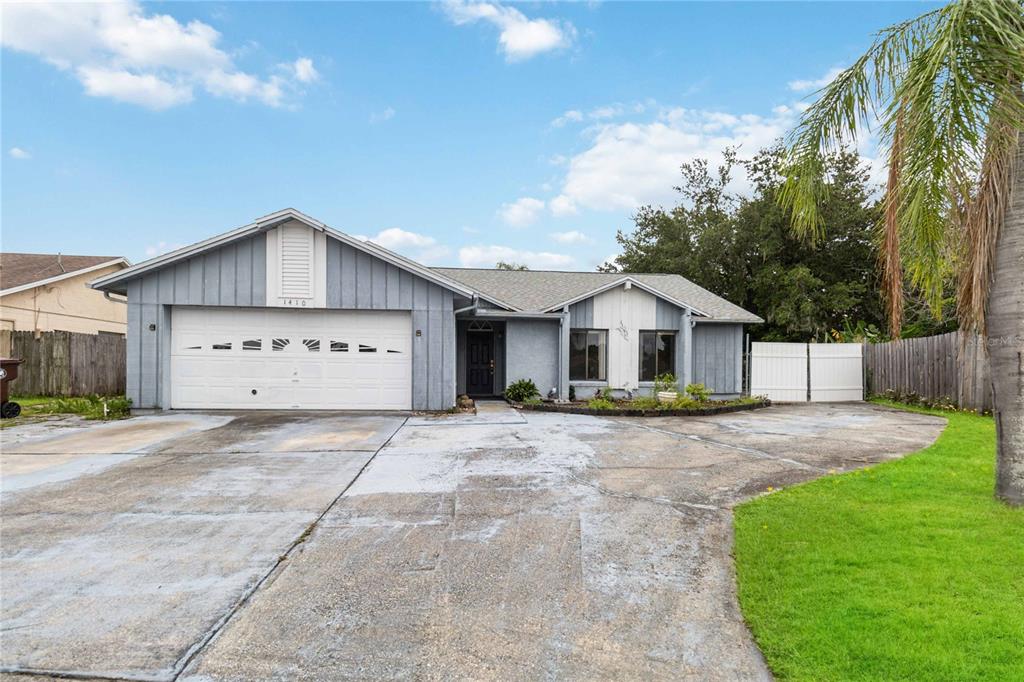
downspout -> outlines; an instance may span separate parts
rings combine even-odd
[[[570,335],[570,324],[571,326],[569,307],[565,305],[560,315],[559,338],[559,360],[558,364],[559,372],[558,390],[560,402],[564,402],[569,400],[569,371],[568,362]]]
[[[681,386],[684,387],[692,383],[693,363],[692,330],[695,323],[692,319],[692,312],[689,308],[685,308],[681,316],[681,329],[683,336],[684,349],[683,368]]]
[[[476,312],[479,305],[479,295],[474,292],[472,299],[472,304],[469,306],[455,310],[453,314],[457,315],[462,313],[471,311]]]

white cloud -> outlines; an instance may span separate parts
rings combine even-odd
[[[549,207],[553,215],[560,217],[577,214],[578,210],[573,199],[563,194],[550,200]]]
[[[823,76],[817,79],[790,81],[786,86],[791,90],[797,92],[802,92],[820,89],[830,84],[844,69],[837,67],[833,67],[826,72]]]
[[[699,158],[708,158],[713,164],[727,147],[738,147],[744,152],[752,154],[783,136],[796,120],[790,112],[765,117],[749,114],[740,115],[678,108],[662,110],[655,120],[644,123],[626,122],[601,126],[593,130],[590,147],[571,159],[559,194],[548,203],[554,215],[569,215],[582,208],[601,210],[631,210],[643,204],[667,201],[674,198],[673,186],[678,183],[680,164]],[[739,172],[734,189],[741,191],[744,180]]]
[[[601,120],[615,117],[620,115],[623,111],[621,105],[610,105],[596,108],[588,113],[589,117],[596,120]]]
[[[17,147],[11,147],[9,150],[9,157],[20,160],[28,160],[32,158],[31,153],[21,148]]]
[[[147,246],[145,250],[145,255],[149,258],[173,251],[182,247],[182,244],[173,243],[169,243],[165,241],[161,241],[156,244]]]
[[[396,115],[396,110],[389,106],[379,113],[372,113],[369,120],[372,125],[390,120]]]
[[[475,245],[461,248],[459,252],[459,259],[462,266],[467,267],[493,267],[498,261],[521,263],[533,269],[540,269],[571,268],[575,261],[573,257],[563,254],[548,252],[538,252],[514,249],[509,247],[496,245]]]
[[[544,201],[529,197],[523,197],[512,203],[504,204],[499,210],[499,214],[502,220],[508,225],[514,227],[524,227],[533,223],[544,209],[545,205]]]
[[[569,123],[579,123],[585,120],[596,121],[604,121],[631,113],[635,114],[644,113],[648,108],[656,106],[656,101],[652,99],[638,101],[628,105],[617,103],[596,107],[585,112],[576,109],[566,111],[560,116],[552,120],[550,125],[555,128],[562,127]]]
[[[319,79],[319,73],[315,68],[311,58],[303,57],[296,60],[291,66],[293,72],[297,81],[304,83],[312,83]]]
[[[167,108],[193,100],[192,86],[188,84],[175,84],[162,79],[152,74],[135,74],[124,70],[89,67],[79,67],[77,71],[78,78],[85,88],[87,94],[97,97],[107,97],[157,110]]]
[[[591,241],[585,234],[577,230],[570,230],[572,231],[550,233],[549,237],[558,243],[567,245],[587,243]]]
[[[450,249],[446,246],[437,243],[436,238],[394,227],[382,230],[375,237],[356,236],[361,239],[371,241],[385,248],[401,253],[414,260],[427,264],[433,264],[450,254]]]
[[[204,84],[208,92],[215,95],[232,99],[243,102],[251,98],[256,99],[270,106],[280,106],[285,98],[285,82],[283,78],[274,74],[265,81],[243,72],[236,72],[230,73],[218,70],[213,70],[205,76]]]
[[[583,113],[578,110],[570,110],[565,112],[560,116],[551,121],[551,127],[562,127],[570,122],[579,122],[583,120]]]
[[[58,68],[75,75],[90,96],[105,97],[158,110],[187,103],[194,98],[194,90],[199,87],[212,95],[241,101],[256,100],[272,106],[282,106],[287,95],[300,92],[299,86],[316,80],[318,75],[311,59],[304,57],[278,67],[279,73],[263,78],[238,69],[231,54],[218,46],[221,36],[216,29],[198,20],[183,24],[168,14],[151,14],[134,0],[120,0],[107,3],[4,3],[1,10],[4,29],[0,37],[3,47],[35,55]]]
[[[530,19],[517,9],[494,2],[468,2],[464,0],[447,0],[443,5],[443,9],[450,20],[457,25],[463,25],[483,21],[490,23],[500,29],[499,44],[508,62],[525,60],[542,53],[569,47],[575,40],[577,32],[574,26],[566,21],[539,18]]]

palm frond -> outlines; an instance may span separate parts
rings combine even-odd
[[[824,229],[818,209],[827,187],[820,175],[821,155],[857,139],[861,126],[871,125],[870,115],[877,116],[882,146],[888,146],[890,165],[882,237],[883,276],[891,325],[899,322],[904,270],[909,283],[923,294],[937,316],[941,313],[943,288],[954,266],[960,271],[961,313],[966,325],[983,329],[984,303],[991,277],[991,257],[1011,170],[1007,139],[1024,129],[1024,98],[1020,95],[1024,73],[1024,12],[1021,0],[960,0],[910,21],[883,30],[868,51],[821,92],[790,139],[787,175],[779,201],[791,211],[794,231],[814,242]]]

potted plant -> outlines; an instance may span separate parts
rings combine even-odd
[[[659,402],[668,404],[673,403],[678,399],[677,379],[674,374],[666,373],[659,376],[655,377],[654,386],[654,391]]]

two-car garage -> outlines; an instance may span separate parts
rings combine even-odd
[[[412,406],[411,314],[406,311],[306,310],[298,309],[173,306],[171,310],[170,399],[171,408],[268,409],[350,409],[409,410]]]
[[[472,303],[477,293],[457,281],[369,242],[337,231],[293,209],[283,209],[244,226],[125,269],[90,283],[94,288],[122,297],[127,306],[126,393],[134,411],[165,409],[370,410],[448,410],[456,403],[456,311]]]

